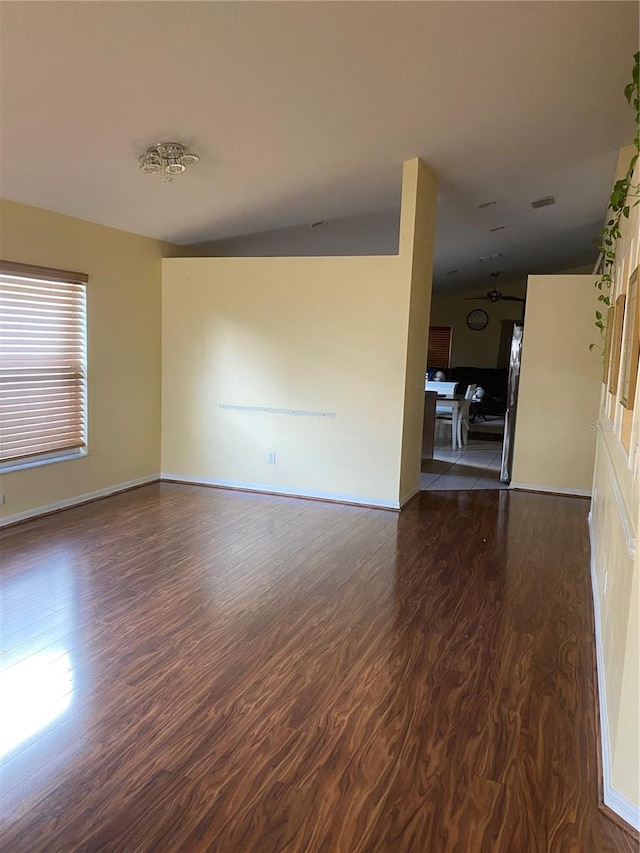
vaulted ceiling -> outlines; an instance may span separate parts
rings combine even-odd
[[[7,198],[184,245],[273,230],[293,236],[319,219],[330,223],[314,234],[319,254],[330,252],[354,227],[362,240],[349,251],[393,251],[403,160],[420,155],[440,178],[436,279],[440,287],[483,281],[498,268],[507,279],[545,267],[558,269],[594,259],[591,239],[601,226],[618,148],[632,140],[634,128],[623,94],[638,43],[637,2],[483,2],[70,2],[4,2],[0,3],[0,193]],[[137,154],[158,140],[187,142],[202,159],[169,185],[138,171]],[[554,205],[534,211],[529,202],[551,194]],[[479,257],[496,253],[500,259],[481,265]]]

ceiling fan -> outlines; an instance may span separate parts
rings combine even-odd
[[[497,289],[495,286],[483,296],[463,297],[463,300],[486,300],[494,303],[502,300],[509,301],[516,301],[524,303],[526,301],[525,297],[514,296],[510,295],[505,295]],[[500,274],[500,272],[491,273],[491,275],[495,280]]]
[[[525,298],[516,296],[506,295],[494,288],[482,296],[470,297],[464,297],[463,300],[487,300],[493,302],[497,302],[502,300],[511,301],[526,302]]]

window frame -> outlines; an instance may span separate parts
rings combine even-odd
[[[451,359],[453,330],[453,326],[437,325],[430,325],[429,328],[427,354],[427,369],[449,369],[451,365]],[[437,335],[448,336],[447,347],[447,351],[446,364],[430,364],[429,354],[436,348],[430,346],[432,343],[432,331]],[[437,346],[443,353],[444,347]]]
[[[88,324],[87,313],[87,288],[89,276],[84,273],[0,260],[0,275],[19,279],[40,281],[58,284],[81,285],[83,290],[82,303],[81,336],[82,398],[82,410],[80,418],[82,446],[69,448],[55,448],[51,450],[0,461],[0,473],[7,473],[85,457],[88,452],[88,397],[87,328]]]

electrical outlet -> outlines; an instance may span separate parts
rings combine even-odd
[[[268,464],[276,464],[276,451],[272,451],[268,453],[267,460]]]

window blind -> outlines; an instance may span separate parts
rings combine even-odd
[[[86,275],[69,273],[0,262],[0,462],[20,461],[45,454],[82,448],[86,442],[86,368],[85,345],[86,315]]]
[[[450,358],[452,331],[452,327],[442,326],[430,326],[429,331],[427,368],[448,368],[450,365]]]

